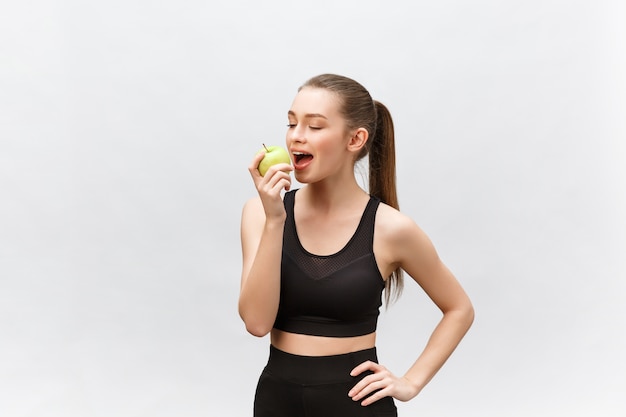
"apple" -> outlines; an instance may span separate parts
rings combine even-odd
[[[263,149],[260,150],[260,152],[266,152],[264,157],[259,164],[258,169],[261,175],[264,176],[268,169],[272,166],[281,163],[285,163],[290,164],[291,160],[288,152],[283,147],[279,146],[266,146],[263,143]]]

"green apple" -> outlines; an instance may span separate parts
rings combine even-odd
[[[263,149],[259,150],[266,153],[264,157],[259,164],[258,169],[261,175],[264,176],[268,169],[272,166],[281,163],[285,163],[290,164],[291,160],[288,152],[283,147],[279,146],[270,146],[266,147],[263,143]]]

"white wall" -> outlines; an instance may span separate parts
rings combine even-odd
[[[307,3],[273,1],[89,1],[11,1],[0,14],[0,416],[249,416],[256,380],[266,358],[268,341],[247,335],[236,313],[240,266],[239,219],[242,203],[255,193],[245,167],[262,142],[283,144],[287,110],[298,86],[309,77],[327,71],[355,77],[391,109],[396,121],[400,206],[428,232],[440,253],[470,293],[477,311],[476,323],[448,364],[416,400],[398,405],[402,416],[623,416],[626,412],[626,262],[626,122],[626,10],[622,1],[457,1],[426,2],[322,1]],[[380,317],[379,349],[382,362],[400,375],[416,358],[439,315],[416,285],[408,281],[403,297]]]

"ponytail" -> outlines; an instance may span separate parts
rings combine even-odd
[[[369,193],[379,198],[384,203],[398,210],[399,208],[396,185],[395,141],[393,121],[390,113],[386,106],[375,100],[374,101],[376,112],[376,129],[370,145],[369,154]],[[385,298],[387,306],[392,299],[391,294],[395,300],[401,293],[403,286],[403,276],[402,269],[398,267],[385,282]]]
[[[397,209],[399,208],[396,187],[395,147],[393,122],[389,111],[381,102],[374,101],[376,112],[376,127],[369,150],[369,193],[381,199],[382,202]]]

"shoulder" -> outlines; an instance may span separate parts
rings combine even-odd
[[[420,253],[429,252],[433,250],[432,244],[430,239],[427,235],[411,217],[384,203],[380,203],[376,218],[375,233],[398,257],[402,258]]]
[[[380,202],[376,218],[376,230],[378,230],[389,238],[398,239],[402,239],[417,233],[423,233],[419,227],[412,218],[387,204]]]
[[[263,208],[261,199],[257,196],[249,199],[244,203],[242,211],[242,215],[245,216],[252,215],[259,212],[263,213]]]
[[[261,197],[256,196],[249,199],[244,203],[242,211],[245,213],[256,212],[254,211],[262,210],[262,202],[260,198]]]
[[[265,222],[265,214],[262,202],[259,197],[255,197],[248,200],[244,203],[241,216],[240,235],[244,257],[249,253],[255,253],[257,244],[260,240]]]
[[[254,197],[245,202],[242,209],[241,220],[241,227],[242,235],[249,231],[258,230],[262,230],[262,226],[265,221],[265,214],[260,197]]]
[[[247,200],[244,204],[242,210],[242,228],[252,227],[260,225],[261,230],[265,220],[265,212],[262,200],[258,195]]]

